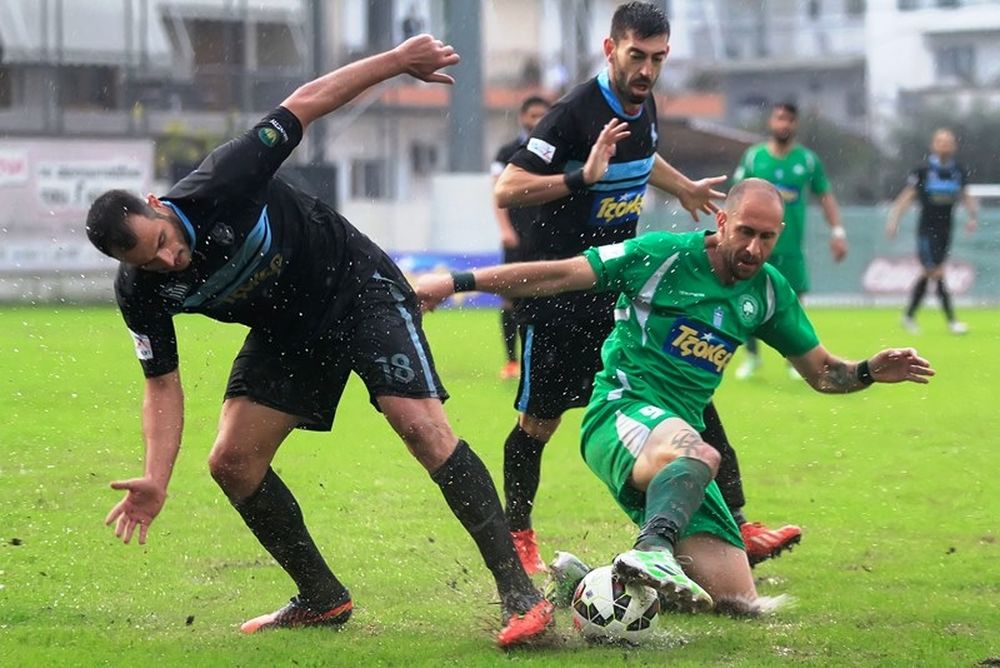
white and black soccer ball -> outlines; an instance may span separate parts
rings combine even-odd
[[[576,588],[571,605],[574,625],[587,640],[595,642],[620,642],[639,643],[651,633],[652,625],[660,608],[658,595],[654,589],[638,584],[624,584],[612,576],[612,566],[603,566],[590,571]]]

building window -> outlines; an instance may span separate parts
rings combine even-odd
[[[431,143],[421,142],[414,142],[411,146],[411,168],[414,174],[421,175],[429,174],[435,171],[438,165],[439,154],[437,145]]]
[[[867,6],[866,0],[847,0],[846,5],[846,14],[851,17],[856,17],[864,15],[867,9],[866,4]]]
[[[115,68],[99,66],[62,66],[58,72],[60,104],[69,109],[109,110],[118,108],[117,70]]]
[[[865,90],[851,90],[847,92],[845,108],[848,116],[852,118],[863,118],[867,112],[867,102]]]
[[[941,48],[935,51],[935,61],[936,75],[938,79],[956,79],[964,83],[974,83],[975,77],[975,49],[971,46],[951,46]]]
[[[897,0],[897,6],[898,10],[903,11],[909,11],[917,9],[919,4],[919,0]]]
[[[13,102],[13,92],[12,73],[10,69],[6,67],[0,66],[0,108],[8,108],[12,106]]]
[[[355,199],[384,199],[388,198],[387,175],[387,168],[385,160],[376,159],[372,160],[359,159],[351,162],[351,196]]]
[[[817,20],[822,13],[822,9],[821,0],[809,0],[807,7],[808,16],[812,20]]]
[[[958,0],[936,0],[936,6],[940,8],[953,8],[960,7],[962,1]]]

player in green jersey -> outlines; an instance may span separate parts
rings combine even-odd
[[[735,183],[750,177],[762,178],[776,186],[785,203],[785,227],[775,247],[769,262],[779,270],[799,296],[809,292],[810,282],[803,245],[808,196],[810,192],[817,196],[831,233],[830,249],[835,261],[840,262],[847,254],[846,234],[841,222],[840,212],[821,161],[815,153],[795,141],[798,125],[798,110],[795,104],[783,102],[773,106],[769,120],[769,141],[749,147],[743,155],[733,177]],[[736,378],[743,379],[751,377],[761,364],[755,338],[746,341],[747,358],[736,372]],[[788,371],[793,378],[799,377],[793,366]]]
[[[511,297],[544,295],[576,290],[618,291],[615,329],[602,348],[603,369],[598,375],[582,429],[581,452],[589,467],[606,483],[618,503],[641,528],[634,548],[615,557],[614,568],[619,577],[654,587],[678,609],[703,610],[713,607],[713,597],[728,609],[758,600],[739,532],[713,480],[721,456],[700,438],[701,412],[710,399],[737,347],[754,334],[786,356],[812,388],[829,394],[859,391],[873,383],[926,382],[935,371],[912,349],[886,349],[861,362],[846,361],[829,353],[820,343],[791,285],[767,260],[780,237],[784,207],[780,192],[766,180],[751,178],[734,186],[717,218],[717,234],[652,232],[623,243],[590,249],[571,259],[513,264],[457,274],[424,276],[416,289],[426,310],[458,290],[479,290]],[[673,555],[690,558],[687,574]]]

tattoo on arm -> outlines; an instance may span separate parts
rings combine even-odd
[[[843,393],[852,392],[863,388],[863,386],[857,378],[856,365],[847,363],[841,360],[837,360],[827,364],[820,382],[820,386],[823,391],[833,393]]]

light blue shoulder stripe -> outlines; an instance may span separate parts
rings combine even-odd
[[[611,87],[608,70],[606,67],[597,77],[597,82],[604,98],[609,105],[616,114],[624,118],[631,120],[639,119],[644,111],[644,105],[640,107],[639,112],[633,115],[627,114],[624,110],[619,99],[615,94]]]
[[[184,212],[176,205],[168,201],[162,201],[162,203],[174,211],[182,223],[188,238],[189,245],[192,250],[195,247],[197,240],[194,228],[192,224]]]
[[[247,280],[252,272],[257,269],[270,250],[272,238],[267,209],[265,205],[257,222],[234,257],[224,266],[212,274],[200,288],[184,301],[184,308],[196,308],[210,301],[215,302],[224,299]]]

